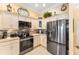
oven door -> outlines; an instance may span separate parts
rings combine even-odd
[[[21,52],[29,48],[33,47],[33,38],[27,39],[29,38],[24,38],[26,39],[22,39],[20,42],[20,52]]]

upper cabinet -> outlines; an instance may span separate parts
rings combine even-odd
[[[3,28],[2,23],[2,14],[0,12],[0,29],[2,29]]]
[[[46,20],[42,20],[42,29],[46,29]]]
[[[32,20],[31,21],[32,25],[32,29],[46,29],[46,20],[41,20],[41,28],[40,25],[39,23],[40,23],[38,19],[36,19],[38,20],[34,19]]]
[[[10,13],[5,12],[4,14],[4,12],[0,14],[0,23],[1,21],[0,25],[0,29],[18,29],[18,16],[15,15]]]
[[[11,25],[10,29],[12,27],[14,29],[18,29],[18,16],[13,14],[11,15],[12,21],[10,25]]]
[[[38,29],[38,21],[33,19],[31,20],[32,26],[31,28],[34,29]]]
[[[19,15],[18,18],[19,21],[26,21],[26,17],[22,16]]]

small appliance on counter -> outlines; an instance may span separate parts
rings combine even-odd
[[[0,30],[0,39],[4,39],[7,38],[7,30]]]
[[[12,38],[17,37],[18,37],[18,30],[8,30],[8,37]]]
[[[29,31],[20,30],[19,32],[18,30],[18,35],[20,39],[23,39],[30,36],[29,33]]]

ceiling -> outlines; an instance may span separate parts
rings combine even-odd
[[[36,12],[41,13],[48,9],[57,7],[63,4],[61,3],[23,3],[19,4],[19,5],[26,8],[29,8]]]

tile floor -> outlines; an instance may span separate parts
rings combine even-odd
[[[40,46],[31,51],[25,54],[26,55],[53,55],[47,51],[44,47]]]

